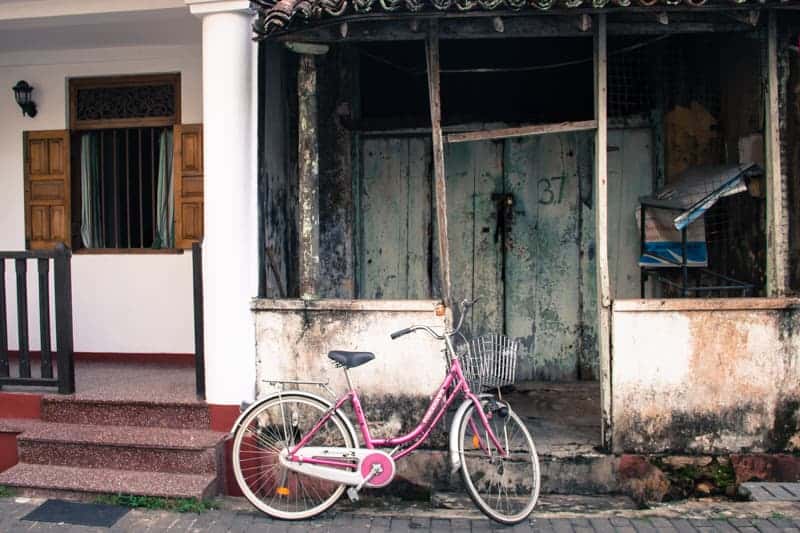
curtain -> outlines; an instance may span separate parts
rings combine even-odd
[[[99,159],[100,159],[98,134],[94,132],[88,132],[81,135],[81,236],[84,247],[89,248],[101,248],[105,247],[101,226],[100,213],[100,178]]]
[[[161,133],[159,140],[159,159],[157,183],[156,225],[157,235],[152,248],[174,248],[174,218],[173,214],[174,198],[172,174],[173,144],[173,135],[171,130],[166,130]]]

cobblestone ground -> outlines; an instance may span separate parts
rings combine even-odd
[[[564,518],[533,518],[528,522],[511,527],[500,526],[485,519],[377,516],[372,517],[347,513],[340,513],[300,523],[291,523],[276,521],[246,511],[217,510],[199,514],[182,514],[159,511],[131,510],[111,528],[91,528],[74,525],[24,521],[20,519],[38,506],[42,501],[21,501],[10,498],[0,500],[0,533],[59,531],[71,533],[88,532],[200,532],[204,533],[243,532],[266,532],[270,533],[311,531],[318,532],[383,532],[410,531],[429,532],[538,531],[552,533],[604,533],[609,532],[632,533],[710,533],[716,531],[724,532],[761,533],[800,532],[800,514],[792,513],[793,518],[788,518],[778,513],[766,511],[767,517],[757,518],[693,519],[647,516],[639,518],[608,517]]]

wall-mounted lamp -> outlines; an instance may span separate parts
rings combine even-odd
[[[36,104],[31,99],[31,94],[34,88],[25,81],[21,79],[13,88],[14,94],[16,102],[22,110],[23,116],[35,117],[37,113]]]

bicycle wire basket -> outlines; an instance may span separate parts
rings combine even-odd
[[[502,335],[490,334],[474,338],[460,358],[464,375],[469,383],[471,390],[476,393],[513,384],[515,380],[517,360],[520,345],[520,341]]]

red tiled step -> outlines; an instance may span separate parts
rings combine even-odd
[[[113,426],[135,426],[180,429],[210,429],[210,419],[207,405],[199,402],[175,402],[81,399],[82,398],[49,396],[42,399],[42,420],[48,422]]]
[[[55,491],[66,491],[88,493],[130,494],[174,498],[208,498],[216,493],[216,475],[197,475],[144,472],[108,469],[85,468],[21,463],[0,474],[0,485],[28,490]]]
[[[17,439],[20,461],[24,463],[44,464],[96,468],[114,465],[117,469],[192,474],[212,474],[216,472],[221,461],[222,447],[226,434],[211,431],[120,426],[103,426],[72,424],[42,423],[28,427]]]

